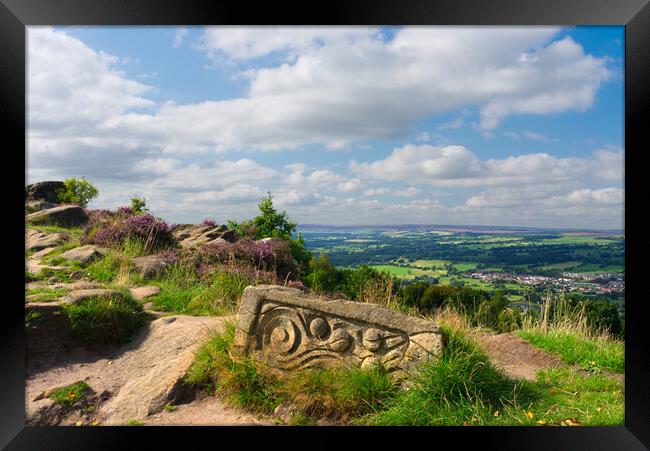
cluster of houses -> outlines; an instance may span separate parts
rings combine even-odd
[[[512,282],[536,286],[542,285],[570,291],[605,294],[620,293],[624,293],[624,275],[620,273],[564,273],[560,278],[538,275],[532,275],[507,272],[475,271],[468,276],[487,282],[493,283],[502,282]]]

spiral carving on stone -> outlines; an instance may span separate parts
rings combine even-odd
[[[287,355],[292,353],[300,346],[301,338],[301,332],[294,320],[286,316],[275,316],[264,324],[263,333],[263,337],[264,345],[270,347],[273,351],[283,355]]]

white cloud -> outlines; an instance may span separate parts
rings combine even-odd
[[[395,196],[408,197],[413,197],[419,195],[423,190],[413,187],[409,187],[403,190],[398,190],[387,188],[373,188],[365,190],[363,193],[364,196],[374,196],[388,194]]]
[[[372,28],[312,27],[272,27],[264,26],[246,27],[216,26],[206,28],[199,47],[208,52],[213,59],[216,54],[222,54],[230,58],[243,60],[259,58],[275,52],[284,51],[301,51],[327,44],[353,42],[358,39],[367,39],[375,33],[376,29]]]
[[[360,140],[394,138],[405,135],[416,120],[462,107],[480,108],[480,127],[486,131],[497,126],[504,117],[516,113],[542,114],[585,109],[592,104],[595,92],[608,75],[604,60],[585,55],[581,46],[567,38],[545,45],[558,32],[558,28],[517,28],[409,27],[398,30],[394,38],[386,43],[372,27],[322,28],[217,27],[205,30],[201,48],[225,58],[243,59],[256,58],[276,52],[290,52],[290,58],[280,65],[248,69],[249,87],[244,97],[186,104],[167,102],[159,106],[143,97],[151,88],[129,79],[112,67],[115,57],[96,52],[77,39],[59,31],[29,27],[29,137],[37,137],[56,128],[58,139],[72,134],[77,139],[88,135],[119,137],[124,141],[158,149],[167,156],[246,149],[261,150],[291,149],[317,143],[336,150]],[[135,109],[157,106],[147,114]]]
[[[180,47],[188,33],[188,29],[183,27],[178,29],[175,33],[173,42],[172,47],[176,48]]]
[[[409,144],[394,150],[387,158],[370,163],[359,163],[353,160],[350,164],[350,169],[361,177],[394,181],[399,180],[425,182],[434,180],[457,179],[469,178],[477,175],[480,169],[479,162],[473,154],[462,146],[437,147],[428,145],[413,145]]]
[[[70,36],[63,32],[41,27],[29,27],[27,37],[27,78],[28,126],[30,134],[49,136],[56,129],[56,137],[72,128],[79,133],[89,128],[104,124],[108,120],[135,108],[152,107],[154,102],[143,97],[152,88],[127,78],[114,67],[118,62],[118,57],[93,50],[77,39]]]
[[[369,163],[350,162],[350,169],[361,179],[367,179],[415,182],[447,187],[468,187],[497,186],[576,181],[609,182],[623,182],[623,151],[598,150],[587,158],[570,157],[558,158],[545,153],[541,153],[513,156],[502,159],[479,160],[472,152],[462,146],[451,146],[439,147],[427,145],[409,145],[394,149],[387,158]]]
[[[96,182],[101,192],[97,202],[112,209],[135,195],[143,195],[162,214],[184,217],[197,214],[243,218],[255,213],[257,200],[270,188],[278,204],[294,208],[295,218],[322,218],[322,222],[390,222],[394,216],[402,222],[434,222],[439,217],[462,220],[481,218],[482,214],[513,218],[517,212],[539,219],[539,212],[556,216],[562,211],[587,218],[592,211],[607,211],[610,218],[623,194],[616,186],[623,181],[623,150],[603,148],[586,157],[557,157],[542,153],[483,160],[463,146],[403,145],[381,160],[352,163],[344,171],[297,162],[276,170],[249,159],[223,155],[232,150],[286,150],[314,144],[337,150],[377,139],[411,136],[419,120],[460,108],[479,112],[478,128],[487,134],[511,113],[543,114],[588,109],[599,86],[609,77],[605,59],[585,55],[581,46],[567,38],[551,43],[557,28],[507,28],[417,27],[400,29],[387,43],[371,28],[245,28],[220,27],[206,30],[201,46],[214,61],[230,60],[231,68],[247,68],[248,89],[242,97],[185,104],[170,101],[159,104],[146,97],[154,88],[130,79],[120,68],[126,59],[92,49],[67,33],[42,27],[28,27],[28,178],[38,179],[86,176]],[[458,207],[446,207],[431,199],[401,199],[399,203],[367,198],[384,195],[411,198],[423,195],[417,184],[463,188],[480,187],[484,192],[452,196]],[[555,139],[524,129],[516,137],[547,142]],[[407,188],[366,187],[379,180],[405,183]],[[435,130],[416,134],[418,142],[441,138]],[[453,128],[465,125],[467,113],[441,127]],[[182,45],[188,34],[180,28],[172,45]]]

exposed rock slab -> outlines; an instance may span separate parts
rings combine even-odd
[[[223,240],[230,242],[234,242],[236,237],[234,231],[228,230],[225,225],[218,225],[212,226],[201,224],[197,225],[189,224],[183,224],[176,227],[172,232],[183,248],[195,247]]]
[[[26,284],[26,289],[34,289],[38,288],[45,287],[52,289],[60,289],[62,288],[70,291],[77,290],[91,289],[96,288],[100,288],[104,286],[98,282],[81,280],[69,283],[64,282],[49,284],[51,283],[45,283],[41,281],[34,282],[30,282]]]
[[[44,181],[28,185],[25,188],[25,197],[26,201],[34,201],[39,200],[51,203],[58,203],[58,197],[57,192],[61,189],[65,187],[64,183],[61,181]]]
[[[160,293],[161,289],[159,286],[151,285],[146,286],[130,288],[130,292],[133,298],[139,301],[141,301],[149,297],[154,296]]]
[[[106,418],[104,424],[123,424],[132,419],[141,420],[162,410],[165,404],[177,402],[184,395],[181,382],[194,360],[194,354],[213,332],[223,332],[224,320],[229,317],[204,317],[170,316],[153,321],[135,340],[131,349],[113,362],[113,370],[121,372],[125,382],[115,397],[102,406],[102,411]]]
[[[73,304],[76,304],[88,299],[97,297],[102,298],[123,298],[124,296],[121,292],[117,290],[107,289],[86,289],[80,290],[73,291],[68,294],[61,299],[62,302]]]
[[[63,233],[52,233],[48,234],[32,229],[28,229],[26,233],[26,251],[39,251],[48,248],[52,248],[63,244],[70,240],[70,235]]]
[[[444,337],[438,325],[428,320],[408,316],[379,305],[341,300],[322,301],[309,296],[297,289],[270,285],[248,286],[243,293],[233,348],[235,352],[252,356],[265,361],[271,366],[283,370],[289,370],[314,366],[327,366],[344,364],[367,368],[379,362],[399,378],[407,374],[425,359],[441,356],[444,344]]]
[[[77,261],[82,263],[86,263],[91,261],[102,256],[104,254],[104,250],[94,245],[86,245],[75,248],[69,250],[61,254],[61,257],[67,260],[72,261]]]
[[[49,269],[54,271],[58,271],[64,268],[55,266],[47,265],[41,265],[37,260],[33,259],[29,259],[26,263],[26,270],[34,274],[38,274],[44,269]]]
[[[30,213],[38,211],[55,207],[57,204],[49,202],[42,200],[34,200],[30,201],[25,201],[25,210]]]
[[[64,227],[80,227],[88,221],[88,216],[84,210],[84,209],[76,205],[62,205],[56,207],[43,210],[32,213],[26,216],[26,222],[30,223],[54,225]]]
[[[167,266],[167,262],[163,258],[158,255],[149,255],[147,256],[133,258],[132,261],[136,268],[145,279],[153,278],[162,274]]]

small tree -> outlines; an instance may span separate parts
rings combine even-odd
[[[80,205],[82,207],[86,207],[90,201],[98,195],[98,190],[89,182],[83,177],[81,179],[69,178],[64,181],[64,187],[57,192],[58,201],[62,203],[72,203]]]
[[[142,198],[135,197],[131,199],[131,208],[134,214],[138,215],[143,214],[150,211],[149,210],[149,209],[146,205],[146,200],[143,196]]]
[[[291,239],[291,235],[296,229],[297,224],[289,219],[286,211],[278,212],[274,207],[272,201],[272,196],[270,192],[264,197],[258,205],[261,214],[254,218],[252,222],[256,229],[258,239],[269,237],[275,237],[287,240]]]
[[[272,238],[278,238],[289,242],[293,256],[299,264],[301,271],[306,271],[311,257],[311,252],[306,248],[301,234],[298,234],[297,238],[293,240],[292,235],[296,230],[297,224],[289,219],[286,211],[278,212],[273,205],[271,192],[268,192],[258,205],[260,214],[251,220],[239,222],[232,220],[228,220],[227,227],[232,230],[242,237],[246,236],[253,239]]]

